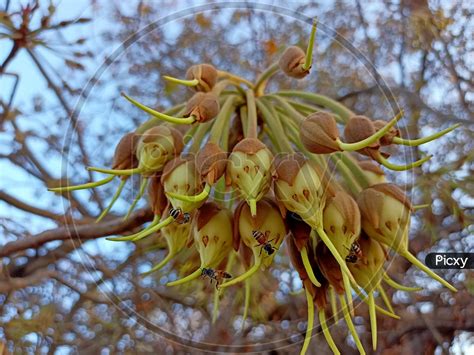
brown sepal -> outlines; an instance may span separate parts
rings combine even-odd
[[[210,185],[212,185],[225,173],[227,161],[227,153],[222,150],[216,143],[208,142],[197,154],[195,160],[197,170],[200,175],[201,179],[206,182]]]
[[[277,180],[282,180],[287,182],[291,187],[298,173],[304,164],[307,163],[307,160],[302,153],[295,153],[276,157],[273,163],[274,179]]]
[[[117,145],[115,149],[113,161],[112,165],[112,169],[122,170],[123,169],[130,169],[134,168],[138,166],[138,160],[136,156],[136,149],[139,138],[140,137],[133,132],[129,132],[122,137]]]
[[[394,136],[395,137],[400,137],[400,132],[396,127],[392,127],[381,139],[380,137],[380,143],[383,147],[384,146],[392,144]],[[372,122],[377,132],[378,131],[380,130],[386,126],[388,122],[381,120],[376,120]]]
[[[169,203],[164,192],[163,186],[161,183],[161,178],[160,174],[156,174],[149,177],[148,194],[150,207],[155,215],[162,215],[164,211],[167,207]]]
[[[299,216],[294,213],[288,213],[286,217],[286,222],[288,227],[290,231],[290,238],[295,244],[298,250],[301,251],[303,247],[306,247],[310,239],[311,230],[312,230],[310,226],[303,221]]]
[[[185,76],[187,80],[191,80],[196,79],[200,82],[197,86],[191,87],[198,91],[205,91],[205,92],[209,91],[213,88],[217,81],[218,77],[218,72],[214,66],[210,64],[197,64],[199,65],[194,65],[190,67],[187,71]]]
[[[234,148],[233,147],[233,152],[242,152],[249,155],[253,155],[260,151],[261,150],[266,148],[266,145],[258,139],[254,138],[246,138],[236,144]]]
[[[344,290],[342,274],[339,264],[326,246],[323,242],[319,242],[316,248],[316,260],[320,270],[323,275],[328,281],[335,289],[338,294],[343,294]]]
[[[309,74],[310,68],[306,69],[307,70],[303,69],[303,65],[305,62],[306,53],[300,48],[295,46],[289,46],[284,52],[280,58],[278,63],[281,70],[287,75],[293,78],[300,79],[304,77]]]
[[[195,219],[196,226],[198,231],[200,231],[215,215],[221,211],[221,209],[217,203],[213,202],[206,202],[199,208],[196,214]]]
[[[219,101],[216,95],[210,92],[206,93],[201,92],[197,92],[188,101],[185,108],[184,117],[194,116],[198,122],[205,122],[210,120],[214,118],[219,114],[220,108]]]
[[[333,115],[327,112],[316,112],[311,114],[301,123],[299,132],[301,141],[308,151],[317,154],[328,154],[337,151],[342,151],[336,141],[339,137],[339,133],[335,119]]]

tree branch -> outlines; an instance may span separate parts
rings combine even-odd
[[[131,215],[127,220],[123,221],[122,217],[118,217],[104,222],[79,225],[80,226],[71,225],[50,230],[41,233],[34,236],[7,243],[0,251],[0,257],[6,257],[16,252],[31,248],[36,248],[48,242],[59,240],[85,240],[101,238],[105,236],[120,234],[128,231],[142,224],[151,220],[153,215],[150,209],[142,209]]]

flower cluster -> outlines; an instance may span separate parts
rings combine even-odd
[[[169,254],[146,274],[159,270],[185,249],[195,251],[194,271],[167,285],[180,285],[203,276],[215,281],[216,292],[244,282],[245,288],[245,315],[249,304],[249,280],[258,278],[259,272],[271,266],[277,253],[284,249],[301,280],[308,304],[308,325],[302,353],[308,349],[314,324],[315,304],[324,336],[334,353],[339,353],[327,326],[327,312],[336,316],[341,312],[360,353],[365,353],[353,323],[353,296],[368,304],[374,350],[377,342],[377,313],[396,318],[381,282],[405,290],[417,290],[395,283],[384,269],[391,253],[397,253],[453,291],[453,287],[421,263],[408,251],[408,238],[413,207],[404,192],[394,184],[387,182],[382,167],[396,171],[416,168],[428,160],[430,156],[406,165],[396,165],[388,160],[389,154],[383,150],[385,146],[402,145],[414,146],[429,142],[453,130],[454,126],[428,137],[413,140],[402,138],[396,124],[403,116],[402,111],[389,121],[375,120],[355,113],[327,96],[301,91],[266,92],[267,82],[280,71],[290,78],[300,79],[308,75],[312,66],[312,52],[316,28],[314,23],[307,51],[297,47],[288,47],[279,60],[265,71],[253,82],[206,64],[192,65],[182,79],[166,76],[166,80],[191,88],[194,92],[187,102],[161,113],[123,94],[126,99],[152,117],[135,131],[124,135],[117,145],[111,169],[88,168],[107,175],[104,179],[82,185],[50,189],[61,193],[104,185],[119,177],[120,184],[108,207],[98,216],[99,221],[110,211],[131,175],[140,175],[141,187],[126,217],[143,196],[147,196],[154,218],[144,229],[132,235],[113,237],[108,240],[138,242],[152,235],[165,238]],[[380,296],[383,305],[375,303]]]

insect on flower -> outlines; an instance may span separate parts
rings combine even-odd
[[[359,243],[355,242],[351,245],[351,247],[349,253],[346,258],[345,257],[346,262],[352,263],[356,263],[358,259],[362,257],[362,252]]]
[[[202,268],[201,275],[201,276],[210,278],[211,285],[213,280],[217,283],[215,283],[216,290],[218,290],[220,285],[223,281],[225,279],[229,279],[233,277],[228,273],[223,270],[217,270],[210,268]]]
[[[182,224],[189,223],[190,219],[190,214],[186,212],[184,214],[183,211],[179,208],[172,208],[169,213],[170,216],[174,218],[177,223]]]
[[[260,255],[261,255],[262,250],[266,250],[265,251],[268,255],[272,255],[277,249],[276,248],[272,246],[271,242],[275,240],[275,238],[271,240],[267,241],[267,235],[257,230],[253,230],[252,233],[253,238],[258,242],[257,246],[261,246]]]

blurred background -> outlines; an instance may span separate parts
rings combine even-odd
[[[414,203],[431,205],[413,215],[410,249],[422,260],[431,250],[474,252],[473,210],[474,206],[474,117],[474,3],[467,1],[274,1],[270,3],[290,10],[266,8],[247,3],[208,6],[204,11],[189,10],[201,1],[110,1],[102,0],[46,1],[0,0],[0,281],[0,352],[65,354],[76,353],[187,353],[256,351],[256,344],[267,344],[258,351],[283,354],[299,352],[306,327],[306,305],[296,273],[291,268],[283,250],[271,268],[252,282],[252,296],[248,320],[242,325],[243,287],[235,286],[222,296],[219,316],[212,325],[212,289],[205,283],[167,289],[164,284],[189,267],[186,253],[158,273],[145,277],[138,276],[166,255],[165,244],[158,237],[140,245],[106,242],[103,236],[132,233],[152,218],[144,200],[128,221],[121,219],[137,189],[137,182],[126,190],[107,219],[96,225],[93,220],[108,203],[117,184],[61,196],[45,190],[68,182],[75,184],[101,178],[84,170],[86,165],[109,166],[118,139],[148,119],[119,96],[123,90],[149,105],[164,109],[189,98],[190,91],[164,82],[161,75],[183,76],[189,66],[204,61],[252,80],[277,59],[287,44],[305,47],[310,26],[294,17],[294,13],[318,18],[322,25],[318,31],[313,70],[306,80],[296,82],[278,74],[269,88],[294,88],[322,93],[342,102],[354,111],[376,119],[388,119],[395,104],[405,109],[406,117],[401,123],[404,136],[424,136],[459,122],[463,126],[435,143],[397,153],[399,163],[428,151],[435,157],[421,169],[389,176],[391,180],[408,189]],[[399,258],[394,258],[389,269],[394,278],[405,285],[424,285],[425,291],[414,293],[388,291],[401,321],[379,316],[379,354],[445,354],[474,353],[474,307],[472,271],[440,270],[440,274],[460,289],[454,295]],[[330,328],[343,354],[357,352],[343,324]],[[370,342],[367,309],[360,304],[355,322],[367,350]],[[317,327],[309,353],[330,352]]]

